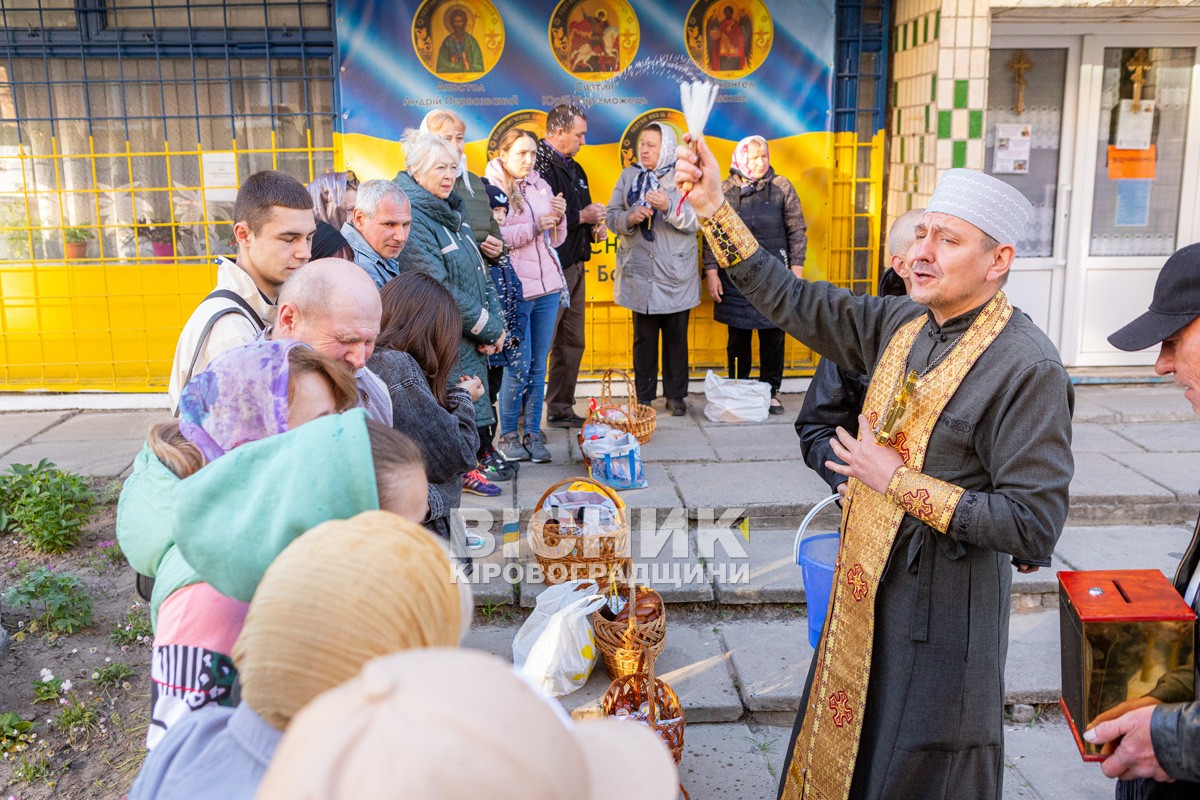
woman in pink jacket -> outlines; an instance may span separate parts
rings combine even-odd
[[[512,264],[521,282],[528,320],[518,351],[506,366],[499,396],[500,436],[496,449],[506,460],[542,463],[552,461],[541,428],[547,359],[553,336],[564,279],[554,248],[566,239],[565,202],[561,195],[553,195],[551,189],[534,168],[538,139],[531,131],[518,128],[507,132],[499,142],[497,156],[487,166],[486,177],[508,194],[510,212],[500,226],[501,235],[509,249]],[[518,433],[518,421],[523,410],[526,430],[523,437]]]

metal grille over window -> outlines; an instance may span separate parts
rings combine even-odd
[[[164,389],[177,334],[195,304],[213,286],[213,256],[232,253],[232,202],[242,178],[261,169],[280,169],[305,182],[334,166],[333,36],[330,3],[274,0],[254,2],[115,0],[0,0],[0,253],[0,391],[21,389],[151,391]]]

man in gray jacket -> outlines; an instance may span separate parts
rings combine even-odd
[[[1200,797],[1200,698],[1195,691],[1200,684],[1196,670],[1168,672],[1147,696],[1121,704],[1100,719],[1106,719],[1085,733],[1084,738],[1093,743],[1104,743],[1108,757],[1102,764],[1104,775],[1121,779],[1117,791],[1118,798],[1157,800]],[[1158,375],[1173,375],[1195,412],[1200,415],[1200,244],[1191,244],[1173,254],[1161,270],[1148,311],[1109,337],[1109,343],[1122,350],[1136,351],[1160,344],[1155,370]],[[1200,585],[1200,521],[1175,575],[1174,586],[1198,613],[1197,590]]]

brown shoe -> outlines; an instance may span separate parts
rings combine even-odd
[[[666,407],[670,412],[672,416],[684,416],[687,411],[687,405],[685,400],[681,398],[666,398]]]

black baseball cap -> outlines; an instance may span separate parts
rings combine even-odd
[[[1120,350],[1137,351],[1159,344],[1200,316],[1200,242],[1178,249],[1165,263],[1158,276],[1149,310],[1108,337],[1109,343]]]

